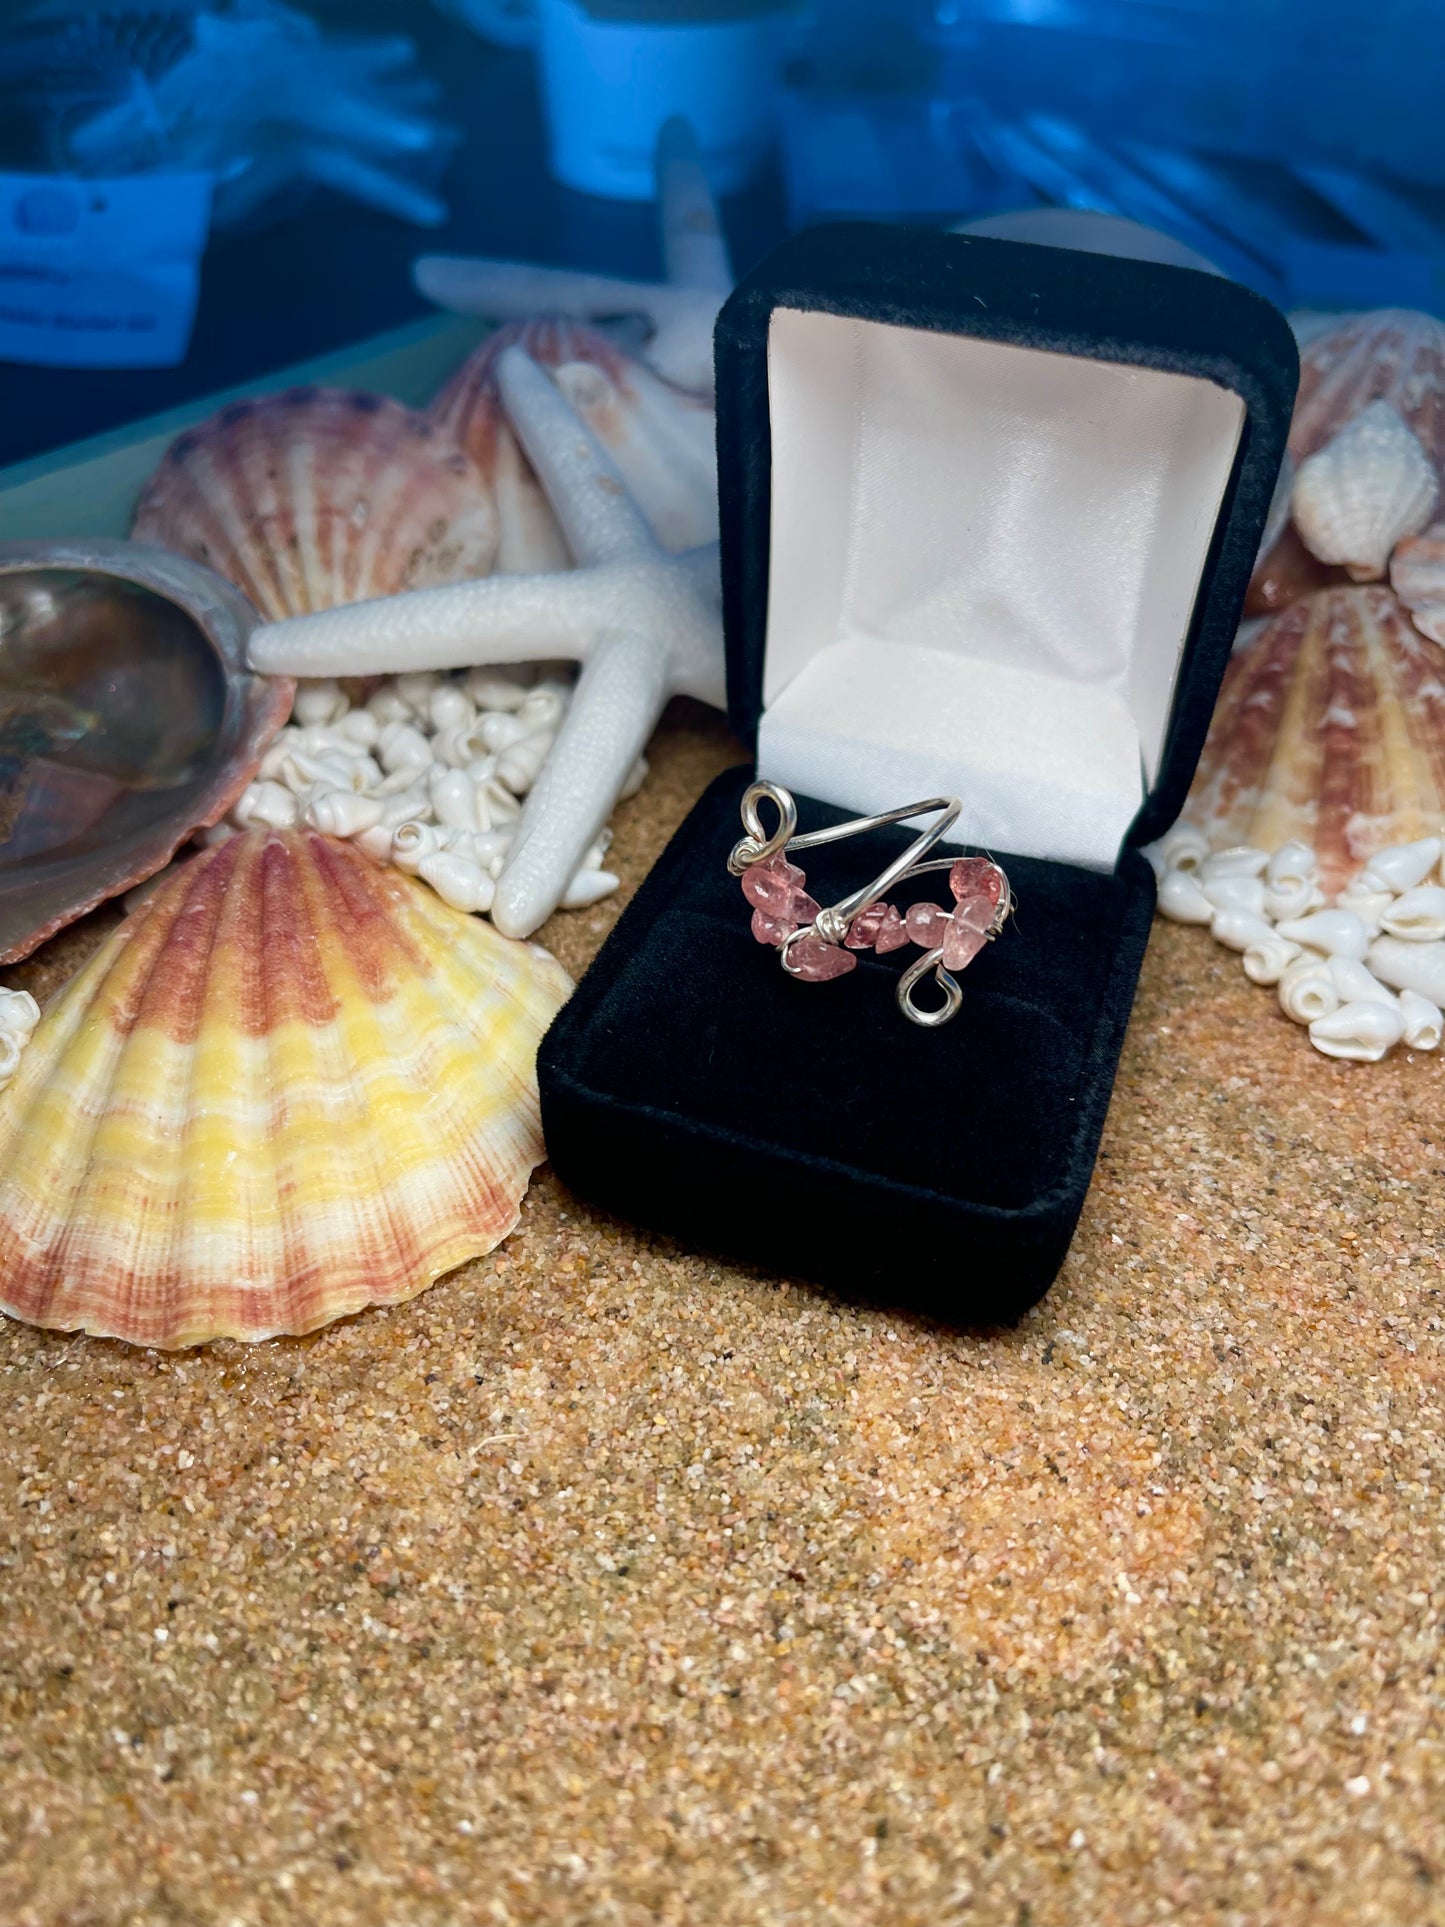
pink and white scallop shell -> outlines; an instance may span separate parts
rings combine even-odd
[[[520,343],[553,377],[606,450],[664,548],[676,553],[717,539],[717,522],[714,414],[708,403],[673,386],[591,327],[560,317],[543,316],[499,328],[475,350],[432,402],[430,414],[473,458],[495,495],[500,521],[499,573],[536,573],[570,566],[571,559],[561,527],[507,419],[496,377],[497,360],[507,347]]]
[[[1437,521],[1431,527],[1399,544],[1391,558],[1390,577],[1392,589],[1410,611],[1415,625],[1426,637],[1445,645],[1445,521]]]
[[[1423,446],[1441,479],[1445,482],[1445,322],[1425,313],[1401,309],[1380,309],[1345,317],[1310,334],[1302,347],[1300,381],[1288,447],[1296,463],[1317,452],[1372,402],[1382,399],[1395,409]]]
[[[131,534],[207,564],[242,590],[265,617],[275,619],[485,575],[495,565],[499,522],[490,489],[474,463],[431,418],[382,396],[310,386],[234,402],[173,441],[137,504]]]
[[[1241,845],[1272,852],[1299,841],[1318,853],[1320,887],[1332,897],[1375,851],[1438,834],[1445,817],[1445,649],[1419,632],[1395,593],[1374,585],[1332,588],[1307,596],[1276,615],[1233,654],[1182,820],[1199,827],[1215,851]]]

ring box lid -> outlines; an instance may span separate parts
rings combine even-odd
[[[1297,375],[1296,345],[1282,315],[1243,287],[1192,270],[1019,243],[857,223],[814,229],[785,244],[734,292],[717,329],[718,440],[730,712],[765,777],[848,810],[878,812],[914,795],[955,794],[966,799],[962,832],[983,846],[1110,871],[1127,836],[1146,841],[1176,816],[1197,761],[1280,462]]]

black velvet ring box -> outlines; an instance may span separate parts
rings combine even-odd
[[[1018,905],[1002,934],[962,975],[963,1006],[950,1024],[928,1031],[904,1019],[893,995],[910,946],[827,983],[796,982],[753,936],[738,881],[725,870],[751,768],[721,777],[691,813],[543,1043],[539,1069],[547,1147],[561,1178],[583,1198],[692,1245],[969,1324],[1013,1318],[1043,1294],[1064,1258],[1090,1180],[1153,911],[1154,877],[1139,849],[1176,817],[1196,764],[1277,480],[1297,377],[1296,345],[1281,315],[1238,285],[1192,270],[1007,242],[853,223],[813,230],[784,245],[738,288],[721,313],[716,340],[723,595],[731,720],[766,776],[796,793],[803,830],[942,793],[963,798],[959,835],[1005,865]],[[864,885],[921,825],[843,841],[800,856],[810,894],[827,904]],[[949,898],[938,874],[898,896]]]

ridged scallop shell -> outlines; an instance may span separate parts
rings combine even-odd
[[[496,1244],[515,1226],[530,1173],[543,1156],[534,1068],[537,1042],[571,987],[553,958],[446,907],[432,892],[352,849],[307,831],[242,834],[194,858],[160,886],[48,1008],[0,1105],[0,1307],[25,1321],[166,1348],[311,1330],[370,1304],[397,1304]]]
[[[487,574],[494,564],[498,519],[490,492],[474,464],[429,417],[380,396],[322,388],[297,388],[234,403],[173,441],[137,504],[132,534],[206,563],[241,589],[270,620]]]
[[[1409,610],[1416,628],[1433,641],[1445,644],[1445,520],[1399,544],[1391,558],[1390,577],[1392,589]]]
[[[1437,833],[1445,813],[1445,651],[1415,630],[1395,595],[1381,587],[1347,587],[1317,592],[1280,613],[1231,658],[1196,778],[1183,812],[1217,850],[1243,845],[1274,851],[1295,840],[1318,853],[1320,887],[1331,897],[1374,851]]]
[[[1300,379],[1288,447],[1297,463],[1318,451],[1372,402],[1381,399],[1395,409],[1420,442],[1439,476],[1445,481],[1445,323],[1426,313],[1399,309],[1381,309],[1346,317],[1331,325],[1313,328],[1302,343]]]
[[[464,363],[430,405],[432,417],[470,453],[495,494],[501,525],[498,571],[527,573],[570,566],[570,553],[557,519],[506,417],[497,382],[496,362],[506,347],[519,343],[551,373],[617,464],[618,470],[664,547],[678,552],[717,539],[715,418],[709,404],[670,385],[595,330],[563,318],[541,317],[497,329]]]
[[[1324,563],[1343,565],[1354,580],[1367,581],[1382,579],[1396,543],[1421,531],[1429,520],[1440,492],[1436,471],[1420,442],[1391,404],[1378,400],[1371,403],[1322,448],[1301,463],[1293,483],[1291,502],[1295,527],[1309,550]]]

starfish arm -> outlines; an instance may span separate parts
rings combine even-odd
[[[650,527],[609,456],[568,397],[519,344],[506,349],[497,360],[497,380],[507,416],[543,486],[571,550],[580,565],[601,564],[659,553]]]
[[[733,276],[715,202],[691,125],[678,115],[664,123],[658,137],[656,161],[661,242],[667,281],[672,285],[713,293],[722,301],[733,286]]]
[[[682,553],[672,561],[678,583],[684,587],[679,614],[672,628],[672,689],[723,710],[727,707],[725,651],[721,617],[720,551],[715,543]]]
[[[710,397],[713,389],[712,332],[726,290],[644,283],[530,264],[468,257],[422,256],[414,263],[413,278],[419,292],[442,308],[499,321],[523,320],[542,312],[598,323],[630,315],[643,315],[652,331],[640,351],[643,359],[664,379],[701,397]]]
[[[497,882],[491,919],[508,936],[527,937],[552,913],[611,812],[630,771],[651,734],[669,693],[667,649],[659,638],[639,631],[613,631],[602,637],[582,673],[558,739],[529,796],[505,866]]]
[[[676,293],[669,287],[536,264],[466,256],[426,255],[413,263],[413,280],[419,292],[439,306],[459,313],[480,315],[495,321],[525,320],[540,314],[559,314],[579,321],[641,313],[656,325],[676,307]]]
[[[607,593],[590,571],[499,577],[409,592],[261,625],[250,636],[250,666],[260,674],[322,677],[401,673],[551,658],[585,659],[599,627],[599,602]]]

